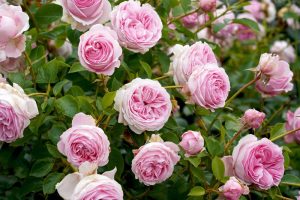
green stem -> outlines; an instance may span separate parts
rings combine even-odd
[[[26,52],[25,50],[24,54],[25,58],[29,65],[30,69],[30,73],[32,77],[32,80],[34,84],[34,87],[36,87],[36,78],[35,74],[33,70],[33,67],[32,62],[29,56]]]
[[[166,24],[169,25],[173,23],[173,22],[181,19],[185,17],[195,13],[201,10],[200,6],[199,8],[190,12],[189,12],[177,17],[175,17]]]
[[[164,86],[165,89],[172,89],[183,88],[183,86]]]
[[[277,136],[271,139],[269,139],[273,142],[287,135],[292,134],[300,130],[300,128],[298,128],[293,130],[292,130],[285,133]]]
[[[32,93],[27,95],[30,97],[35,96],[48,96],[48,94],[46,93]]]
[[[27,4],[27,0],[23,0],[23,6],[25,10],[29,16],[33,23],[36,29],[37,33],[41,32],[40,31],[38,25],[38,24],[33,14]]]
[[[158,77],[153,80],[161,80],[169,77],[169,75],[163,75],[165,76]]]
[[[225,146],[224,151],[226,152],[230,146],[240,135],[245,128],[243,125],[235,134],[231,139]]]

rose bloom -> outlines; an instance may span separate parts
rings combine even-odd
[[[218,0],[200,0],[199,2],[199,6],[203,11],[208,12],[214,11],[216,9],[217,1]]]
[[[230,85],[229,78],[224,69],[217,66],[217,64],[208,64],[203,67],[196,69],[189,78],[187,86],[190,93],[191,98],[191,102],[195,103],[200,106],[213,111],[218,108],[224,107],[227,98],[230,90]]]
[[[23,12],[21,6],[15,6],[4,4],[0,4],[0,36],[1,34],[0,41],[0,62],[6,60],[6,58],[16,58],[20,57],[22,53],[25,49],[25,43],[26,37],[22,33],[27,30],[28,30],[29,26],[29,18],[27,14]]]
[[[298,191],[298,196],[295,197],[297,198],[295,199],[300,200],[300,191]]]
[[[0,62],[0,72],[6,75],[7,75],[7,73],[22,71],[25,69],[25,61],[23,56],[16,58],[8,58],[4,61]]]
[[[254,16],[256,20],[262,20],[265,16],[265,15],[262,9],[262,3],[258,1],[254,0],[252,0],[249,5],[245,6],[244,9],[249,12],[252,16]]]
[[[87,161],[92,163],[96,163],[98,166],[102,166],[107,165],[110,151],[110,143],[107,137],[101,128],[97,127],[94,119],[90,116],[83,113],[79,113],[74,116],[72,123],[72,127],[67,130],[60,136],[60,140],[57,145],[58,149],[63,155],[67,156],[68,161],[75,166],[78,167],[83,163]]]
[[[300,29],[300,25],[299,21],[295,20],[297,19],[291,18],[287,18],[286,20],[289,27],[291,27],[293,29]],[[296,4],[292,4],[287,11],[291,12],[298,16],[300,16],[300,9]],[[282,18],[284,16],[283,14]]]
[[[226,200],[239,200],[239,199],[241,195],[245,195],[249,194],[249,188],[245,185],[239,181],[234,177],[230,177],[230,179],[221,187],[219,189],[222,193],[222,194]]]
[[[286,61],[280,60],[278,55],[275,55],[265,53],[261,55],[259,63],[256,69],[261,75],[261,78],[257,81],[256,82],[256,88],[262,95],[266,97],[269,96],[275,96],[280,94],[284,92],[288,92],[292,90],[293,88],[293,84],[291,83],[293,75],[293,73],[290,69],[289,65]]]
[[[181,137],[182,140],[181,141],[179,144],[183,149],[185,152],[185,156],[187,157],[196,155],[201,152],[204,148],[204,140],[200,132],[192,131],[188,131],[184,133],[183,133]]]
[[[131,130],[138,134],[140,134],[145,131],[156,131],[161,129],[168,120],[170,116],[172,108],[172,104],[168,93],[165,88],[162,87],[158,81],[148,79],[144,79],[136,78],[118,90],[114,99],[115,103],[114,107],[119,113],[118,122],[129,126]]]
[[[90,0],[86,1],[70,0],[59,0],[59,4],[61,4],[63,8],[63,14],[62,21],[64,21],[71,24],[72,28],[75,29],[82,31],[85,31],[95,24],[102,24],[108,21],[111,11],[111,6],[108,0]]]
[[[265,118],[265,113],[257,111],[258,110],[253,109],[250,109],[246,110],[242,118],[241,117],[242,124],[246,126],[251,128],[256,129],[260,127]]]
[[[295,62],[296,57],[295,50],[293,47],[294,46],[289,45],[286,41],[275,41],[273,45],[271,46],[270,51],[271,52],[275,54],[279,55],[280,59],[281,59],[289,63],[291,63]]]
[[[119,200],[123,200],[123,192],[121,187],[119,183],[114,180],[114,176],[116,172],[116,167],[114,170],[105,172],[101,175],[97,174],[97,167],[96,165],[86,162],[79,166],[79,172],[72,173],[65,176],[63,180],[56,185],[56,188],[60,196],[65,199],[79,200],[88,199],[102,199]]]
[[[287,112],[286,117],[286,122],[285,127],[287,131],[295,130],[296,129],[300,128],[300,108],[298,108],[294,113],[290,111]],[[300,131],[296,131],[296,132],[285,136],[285,138],[284,138],[287,143],[291,143],[295,141],[298,143],[300,143]]]
[[[142,4],[138,1],[130,0],[123,2],[114,8],[111,14],[111,22],[113,29],[117,32],[119,40],[122,46],[134,52],[144,53],[154,46],[161,39],[163,25],[159,16],[155,11],[153,7],[149,4]]]
[[[105,27],[99,24],[94,26],[88,31],[80,36],[80,42],[78,48],[78,55],[81,65],[90,71],[98,74],[111,75],[114,73],[115,69],[119,67],[121,62],[120,63],[120,58],[122,54],[122,49],[119,44],[117,40],[117,36],[115,32],[108,27]]]
[[[174,82],[178,85],[186,85],[186,84],[188,80],[191,75],[196,69],[201,68],[206,64],[208,63],[212,63],[217,64],[217,60],[215,55],[210,46],[206,43],[201,42],[197,42],[191,46],[187,45],[183,46],[178,44],[173,47],[172,51],[174,55],[172,59],[171,68],[174,78]]]
[[[31,119],[38,115],[38,110],[36,102],[25,94],[22,88],[18,85],[14,83],[12,86],[5,82],[1,76],[0,87],[0,141],[9,143],[13,142],[19,138],[22,138],[24,129],[30,124],[30,119]]]
[[[222,23],[221,24],[227,23],[225,24],[228,24],[220,30],[215,36],[224,40],[228,40],[235,35],[236,25],[230,22],[234,19],[235,19],[235,16],[233,12],[229,11],[224,15],[220,17],[213,22],[214,25]],[[227,8],[228,7],[224,6],[215,11],[214,16],[217,17],[224,13]]]
[[[180,156],[178,154],[179,149],[177,145],[171,142],[155,141],[146,144],[134,152],[135,155],[132,161],[132,170],[135,175],[136,179],[148,186],[149,185],[154,185],[162,182],[168,179],[172,174],[176,163],[180,160]]]
[[[273,0],[262,0],[262,2],[263,12],[267,14],[266,15],[265,17],[267,22],[273,22],[276,17],[276,12],[277,14],[276,8],[273,2],[271,1]]]
[[[184,17],[183,17],[181,21],[182,21],[184,27],[185,26],[187,28],[193,28],[197,26],[198,25],[199,25],[198,17],[198,13],[194,13],[189,15],[188,15]]]
[[[262,37],[265,33],[263,26],[262,26],[259,24],[258,24],[260,31],[258,34],[249,27],[242,24],[237,24],[236,27],[236,35],[238,39],[243,41],[244,40],[251,40]],[[257,22],[255,18],[251,14],[247,13],[242,13],[237,16],[238,19],[249,19],[253,21]]]
[[[282,153],[282,149],[277,145],[266,138],[258,140],[254,135],[249,134],[240,140],[237,146],[235,146],[232,155],[232,166],[233,172],[237,177],[243,181],[248,184],[252,184],[257,185],[260,189],[267,190],[274,186],[278,186],[284,173],[284,158]]]

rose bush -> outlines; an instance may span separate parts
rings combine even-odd
[[[299,199],[300,189],[300,107],[299,103],[300,85],[300,31],[300,5],[298,1],[253,0],[245,1],[187,0],[82,0],[31,1],[0,0],[0,200],[47,199],[85,200],[96,199],[118,200],[221,199],[227,200],[250,199]]]

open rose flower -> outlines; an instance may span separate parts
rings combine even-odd
[[[93,25],[98,24],[102,24],[108,21],[111,10],[111,6],[108,0],[88,0],[84,1],[72,0],[59,0],[59,4],[61,4],[63,8],[63,15],[62,20],[66,22],[71,24],[73,29],[77,29],[81,31],[85,31],[91,27]]]
[[[262,20],[265,16],[265,15],[262,8],[262,3],[258,1],[254,0],[251,0],[249,5],[245,6],[244,9],[248,12],[254,17],[255,17],[256,20]]]
[[[197,26],[198,24],[199,26],[198,13],[194,13],[189,15],[188,15],[182,18],[182,20],[181,20],[183,24],[186,28],[193,28]]]
[[[29,18],[27,14],[23,12],[21,6],[16,6],[4,4],[0,4],[0,36],[1,34],[0,41],[0,62],[6,60],[6,58],[16,58],[20,57],[22,53],[25,49],[25,42],[26,38],[23,34],[24,31],[28,30],[29,26]]]
[[[206,64],[208,63],[212,63],[217,64],[217,60],[215,55],[210,46],[206,43],[201,42],[197,42],[191,46],[187,45],[183,46],[178,44],[173,47],[172,51],[174,55],[172,59],[173,59],[171,66],[171,70],[173,74],[174,78],[174,82],[178,85],[186,85],[188,80],[191,75],[196,69],[201,68]]]
[[[224,69],[217,66],[217,64],[208,64],[200,68],[199,68],[192,73],[188,81],[188,85],[187,86],[191,97],[190,101],[198,105],[208,109],[212,110],[223,107],[227,98],[230,90],[230,85],[229,78]]]
[[[79,113],[74,116],[72,123],[72,127],[67,130],[60,136],[60,140],[57,145],[58,149],[63,155],[67,156],[68,161],[75,166],[78,167],[83,163],[87,161],[92,163],[96,163],[98,167],[99,166],[103,166],[107,164],[110,151],[110,145],[109,141],[107,137],[104,133],[102,129],[97,127],[94,119],[90,116],[86,115],[82,113]]]
[[[162,35],[162,29],[163,25],[159,16],[155,11],[153,7],[149,4],[142,4],[138,1],[130,0],[123,2],[114,8],[111,14],[111,22],[113,29],[117,32],[119,40],[122,46],[134,52],[144,53],[154,46],[160,39]]]
[[[170,96],[165,89],[161,86],[159,82],[153,80],[136,78],[118,90],[114,99],[115,103],[114,107],[119,113],[119,122],[129,126],[131,130],[138,134],[140,134],[145,131],[153,131],[160,130],[168,120],[171,113],[172,107]]]
[[[203,11],[208,12],[214,11],[216,9],[217,1],[218,0],[199,0],[199,6]]]
[[[253,109],[249,109],[247,110],[246,110],[242,118],[241,119],[243,125],[250,128],[256,129],[260,127],[265,118],[265,113],[257,111],[258,110]]]
[[[176,164],[180,159],[178,153],[179,149],[177,145],[171,142],[163,142],[162,140],[154,141],[150,142],[139,148],[138,150],[134,151],[135,156],[132,162],[132,170],[135,175],[136,179],[145,184],[146,185],[154,185],[162,182],[168,179],[172,175],[174,168]],[[151,139],[155,138],[157,140],[157,138],[154,134]]]
[[[280,94],[284,92],[288,92],[292,90],[293,89],[293,85],[291,82],[293,77],[293,73],[290,69],[290,68],[289,64],[285,61],[281,60],[280,59],[278,55],[269,54],[265,53],[261,55],[259,63],[256,69],[258,72],[258,74],[261,74],[261,78],[257,81],[256,82],[256,89],[264,96],[275,96]]]
[[[183,133],[181,137],[182,139],[180,143],[179,144],[184,150],[186,152],[185,156],[187,157],[191,156],[196,155],[202,151],[204,147],[204,140],[200,132],[192,131],[188,131],[184,133]]]
[[[282,148],[275,144],[270,141],[269,139],[265,138],[259,140],[253,135],[249,134],[240,140],[237,146],[235,146],[231,157],[227,156],[224,160],[225,167],[227,174],[233,174],[237,177],[243,181],[248,184],[253,184],[264,190],[268,190],[273,186],[278,186],[283,176],[284,172],[284,158],[282,152]]]
[[[270,51],[271,52],[275,54],[279,55],[280,59],[281,59],[289,63],[291,63],[295,62],[296,57],[295,50],[292,46],[287,43],[287,41],[275,41],[273,45],[271,46]]]
[[[123,193],[122,188],[120,184],[114,180],[114,176],[116,172],[116,168],[115,170],[105,172],[101,175],[97,174],[97,167],[96,165],[86,162],[81,164],[79,168],[79,172],[76,172],[65,176],[63,180],[56,185],[56,188],[59,194],[63,199],[70,200],[96,199],[122,200],[123,200]]]
[[[13,142],[19,138],[22,138],[24,129],[30,124],[30,119],[31,119],[38,115],[38,110],[36,102],[25,94],[23,90],[19,85],[15,84],[12,86],[7,83],[1,77],[0,86],[0,141],[9,143]]]
[[[241,195],[245,195],[249,194],[249,189],[247,185],[245,185],[239,181],[239,180],[234,177],[230,177],[230,179],[221,187],[218,189],[222,192],[222,196],[220,196],[225,198],[223,199],[229,200],[239,200],[239,199]],[[224,198],[220,198],[222,199]]]
[[[300,128],[300,108],[299,108],[293,113],[292,111],[288,111],[286,115],[286,122],[285,127],[287,131],[295,130],[296,129]],[[296,131],[295,133],[284,136],[286,137],[284,138],[287,143],[290,143],[296,141],[298,143],[300,143],[300,131]]]
[[[88,31],[80,36],[80,41],[78,49],[78,56],[81,64],[88,70],[97,74],[112,75],[116,68],[120,67],[120,58],[122,54],[122,49],[119,44],[117,40],[117,36],[115,32],[108,27],[105,27],[99,24],[94,26]]]
[[[255,32],[254,30],[249,27],[242,24],[236,24],[236,35],[238,39],[242,41],[247,40],[255,39],[258,37],[263,36],[265,32],[263,26],[262,26],[259,24],[258,24],[260,31],[259,33]],[[253,21],[257,22],[253,15],[252,15],[248,13],[242,13],[237,16],[238,19],[249,19]]]

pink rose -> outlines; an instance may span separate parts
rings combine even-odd
[[[110,151],[110,143],[107,137],[101,128],[97,127],[94,119],[90,116],[86,115],[83,113],[79,113],[74,116],[72,123],[72,127],[67,130],[60,136],[60,140],[57,145],[58,149],[63,155],[67,156],[68,161],[75,166],[78,167],[83,163],[87,161],[92,163],[96,163],[98,166],[102,166],[107,165]]]
[[[247,110],[246,110],[241,120],[243,124],[244,125],[251,128],[256,129],[260,127],[265,118],[265,113],[257,111],[258,110],[253,109],[249,109]]]
[[[298,191],[298,196],[296,196],[296,200],[300,200],[300,191]]]
[[[293,88],[293,84],[291,83],[293,75],[293,73],[290,69],[289,65],[286,61],[280,60],[278,55],[275,55],[265,53],[261,55],[259,63],[256,69],[260,74],[261,72],[261,77],[256,83],[256,89],[264,96],[275,96],[280,94],[284,92],[288,92],[292,90]]]
[[[199,0],[199,5],[202,10],[206,12],[210,12],[215,10],[216,9],[217,1],[218,0]]]
[[[281,59],[289,63],[291,63],[295,62],[296,57],[295,50],[293,47],[294,46],[289,45],[286,41],[275,41],[273,45],[271,46],[270,51],[271,52],[275,54],[279,55],[280,59]]]
[[[24,57],[20,56],[22,57],[16,58],[8,58],[4,61],[0,62],[0,72],[6,75],[8,73],[12,72],[16,72],[21,71],[25,69],[25,62]]]
[[[132,170],[135,175],[136,179],[145,184],[146,185],[154,185],[162,182],[168,179],[172,175],[174,168],[176,164],[180,159],[178,153],[179,149],[177,145],[171,142],[156,141],[158,142],[152,142],[148,143],[141,147],[135,152],[135,156],[132,162]]]
[[[296,129],[300,128],[300,108],[298,108],[294,113],[290,111],[287,112],[286,117],[286,122],[285,127],[287,131],[295,130]],[[287,143],[291,143],[295,141],[298,143],[300,143],[300,131],[296,131],[296,132],[285,136],[285,138],[284,138]]]
[[[0,4],[0,36],[1,34],[0,41],[0,62],[5,60],[7,58],[15,58],[20,57],[22,53],[25,49],[25,43],[26,37],[22,33],[27,30],[28,30],[29,26],[29,18],[27,14],[23,12],[21,6],[15,6],[4,4]]]
[[[182,20],[181,20],[183,24],[186,28],[193,28],[197,26],[198,25],[199,25],[198,17],[198,13],[194,13],[189,15],[188,15],[182,18]]]
[[[200,132],[192,131],[188,131],[184,133],[183,133],[181,137],[182,139],[180,143],[179,144],[184,150],[186,152],[185,156],[187,157],[196,155],[202,151],[204,147],[204,140]]]
[[[15,84],[12,86],[2,80],[1,76],[0,87],[0,141],[9,143],[13,142],[19,138],[22,138],[24,129],[30,124],[30,119],[34,118],[38,114],[38,110],[36,102],[25,94],[23,90],[19,85]]]
[[[238,39],[243,41],[244,40],[252,40],[256,38],[257,34],[249,27],[242,24],[237,24],[236,27],[236,35]],[[257,22],[256,20],[251,14],[247,13],[242,13],[237,16],[238,19],[249,19],[253,21]],[[261,25],[260,28],[262,28]]]
[[[204,66],[195,70],[190,77],[188,81],[188,89],[190,92],[191,97],[191,101],[202,107],[212,110],[223,107],[227,98],[230,90],[230,85],[229,78],[224,69],[217,66],[217,64],[208,64]]]
[[[245,185],[239,181],[234,177],[230,177],[230,179],[221,187],[219,189],[222,193],[222,194],[226,200],[239,200],[239,199],[241,195],[245,195],[249,194],[249,188]]]
[[[233,12],[231,11],[227,12],[226,14],[222,16],[221,15],[224,13],[227,8],[228,7],[224,6],[215,11],[214,16],[215,17],[220,17],[213,22],[213,24],[228,24],[220,30],[216,35],[216,37],[221,38],[224,40],[228,40],[234,36],[236,29],[236,25],[232,23],[232,20],[235,19],[235,16]]]
[[[243,181],[248,184],[253,184],[264,190],[266,190],[274,186],[278,186],[284,173],[284,158],[282,152],[282,148],[272,142],[266,138],[259,140],[253,135],[249,134],[241,139],[238,144],[234,149],[232,154],[233,162],[233,168],[234,173],[237,177]]]
[[[187,45],[183,46],[176,44],[172,49],[173,54],[174,54],[172,63],[171,64],[171,70],[173,73],[174,78],[174,82],[178,85],[186,85],[186,84],[188,80],[191,75],[196,69],[201,68],[206,64],[208,63],[212,63],[217,64],[217,60],[215,55],[210,46],[206,43],[201,42],[197,42],[191,46]]]
[[[172,104],[170,98],[170,96],[165,89],[161,86],[159,82],[153,80],[136,78],[129,83],[125,85],[120,89],[117,92],[114,100],[115,102],[114,108],[119,112],[119,117],[118,119],[119,123],[123,123],[125,125],[129,125],[130,129],[136,133],[140,134],[145,131],[156,131],[161,129],[168,120],[170,116],[172,108]]]
[[[73,29],[77,29],[81,31],[85,31],[95,24],[102,24],[108,21],[111,10],[111,6],[108,0],[88,0],[84,1],[72,0],[59,0],[59,3],[62,5],[64,14],[62,20],[66,22],[71,24]]]
[[[262,4],[259,2],[255,0],[251,0],[249,5],[245,6],[244,9],[249,12],[252,16],[254,16],[256,20],[262,20],[265,16],[265,15],[262,8]]]
[[[122,46],[134,52],[144,53],[154,46],[160,40],[162,33],[162,28],[163,26],[161,20],[158,15],[150,4],[142,4],[138,1],[131,0],[123,2],[114,8],[111,14],[111,21],[113,29],[117,32],[119,40]]]
[[[89,71],[94,72],[98,74],[111,75],[115,72],[113,71],[120,66],[120,58],[122,54],[122,49],[119,44],[117,40],[117,36],[115,32],[108,27],[105,27],[99,24],[94,26],[88,31],[80,36],[80,42],[78,48],[78,56],[81,64]]]
[[[65,199],[79,200],[92,199],[102,199],[119,200],[123,200],[123,193],[122,188],[120,184],[114,180],[114,176],[116,172],[116,168],[111,171],[104,172],[102,175],[97,174],[97,167],[90,163],[86,162],[79,166],[79,172],[72,173],[65,176],[63,180],[56,185],[56,188],[60,196]]]

